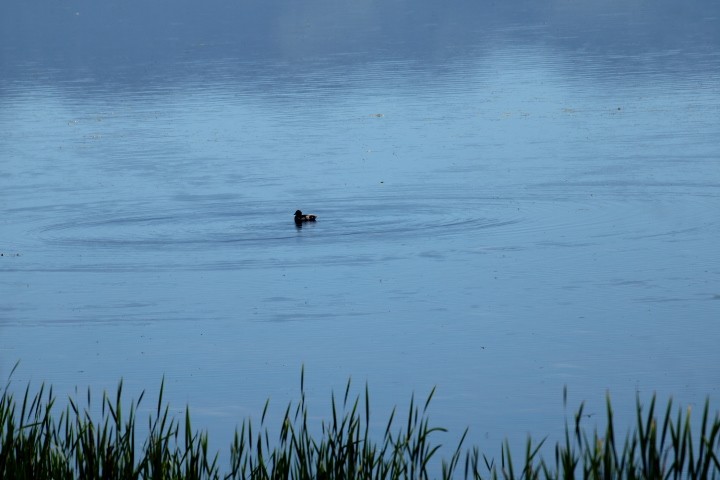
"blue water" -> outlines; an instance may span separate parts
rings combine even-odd
[[[131,397],[144,389],[154,395],[164,375],[167,397],[176,411],[190,405],[195,425],[210,430],[215,448],[224,448],[241,419],[260,414],[266,398],[271,398],[270,423],[298,393],[301,366],[305,365],[307,394],[317,422],[329,413],[330,390],[342,391],[349,376],[360,389],[368,382],[378,425],[384,426],[392,405],[406,406],[413,392],[422,397],[437,385],[430,419],[451,431],[442,441],[452,443],[470,426],[469,441],[493,453],[505,437],[520,445],[529,432],[537,439],[562,432],[562,390],[567,385],[571,408],[586,399],[590,414],[602,414],[606,391],[614,398],[619,418],[631,414],[636,395],[646,400],[654,392],[688,406],[719,395],[720,253],[720,47],[717,6],[698,1],[682,8],[554,3],[544,7],[459,3],[444,10],[429,4],[270,3],[230,5],[219,1],[200,6],[71,3],[28,6],[11,2],[0,7],[0,254],[0,376],[5,377],[18,359],[12,388],[48,382],[62,395],[87,388],[113,390],[121,377]],[[297,228],[291,217],[296,209],[319,215],[316,223]]]

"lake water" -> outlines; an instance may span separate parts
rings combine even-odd
[[[0,12],[0,375],[4,380],[17,360],[12,389],[47,382],[62,396],[76,389],[113,390],[121,377],[131,397],[146,389],[152,398],[164,375],[167,398],[176,411],[190,405],[195,426],[209,429],[213,447],[226,449],[233,429],[243,418],[260,416],[265,399],[271,398],[270,425],[298,395],[300,371],[304,364],[309,404],[318,421],[330,414],[329,399],[351,376],[359,391],[368,382],[376,421],[383,427],[392,406],[406,407],[413,392],[423,397],[437,385],[430,420],[451,430],[438,440],[454,443],[468,426],[470,442],[493,454],[506,437],[519,446],[529,432],[537,439],[563,430],[562,388],[567,385],[571,409],[586,399],[592,422],[601,417],[606,392],[610,392],[621,420],[632,413],[636,395],[646,401],[654,391],[687,406],[718,397],[720,382],[720,27],[720,8],[714,2],[620,2],[478,3],[288,1],[214,2],[3,3]],[[297,228],[291,217],[297,208],[319,215],[316,223]]]

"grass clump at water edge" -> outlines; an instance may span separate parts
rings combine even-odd
[[[271,441],[269,431],[264,426],[268,403],[263,410],[259,429],[254,429],[251,420],[243,421],[230,446],[230,465],[224,470],[218,463],[218,452],[208,451],[208,434],[193,430],[188,408],[182,420],[169,415],[169,406],[163,402],[164,381],[161,385],[156,407],[148,420],[148,434],[139,444],[136,438],[137,411],[144,394],[126,408],[122,401],[122,381],[114,397],[103,394],[99,419],[90,414],[91,396],[88,390],[87,406],[81,409],[73,398],[59,414],[54,411],[56,396],[43,385],[32,395],[28,385],[21,399],[9,392],[9,381],[0,394],[0,478],[32,479],[393,479],[459,478],[548,479],[598,478],[691,479],[718,478],[720,471],[720,420],[717,414],[710,419],[709,401],[705,403],[698,436],[692,433],[690,410],[673,413],[672,402],[668,402],[664,415],[656,417],[654,396],[646,409],[637,401],[635,426],[620,443],[616,438],[611,403],[607,400],[607,424],[602,435],[596,430],[589,432],[581,425],[583,404],[575,414],[573,424],[566,423],[564,440],[557,443],[550,458],[543,458],[540,453],[544,441],[534,444],[530,438],[520,461],[514,461],[507,442],[503,445],[499,462],[485,456],[475,447],[464,447],[465,431],[451,457],[433,463],[438,471],[428,471],[441,445],[433,442],[435,434],[446,429],[430,426],[427,412],[434,390],[421,405],[411,399],[407,419],[396,419],[394,410],[388,420],[382,438],[376,439],[369,435],[370,415],[369,393],[366,385],[363,397],[350,398],[350,380],[340,403],[333,394],[329,419],[322,422],[320,436],[310,434],[303,373],[301,376],[300,400],[286,408],[278,437]]]

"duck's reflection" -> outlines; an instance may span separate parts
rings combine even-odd
[[[301,230],[303,227],[308,228],[314,228],[316,224],[313,222],[314,223],[298,222],[296,220],[295,225],[295,226],[297,230]]]

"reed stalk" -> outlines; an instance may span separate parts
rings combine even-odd
[[[42,384],[34,394],[28,385],[20,398],[11,393],[10,380],[0,392],[0,479],[251,479],[256,480],[307,479],[384,479],[393,480],[442,478],[501,479],[704,479],[720,477],[720,420],[705,402],[697,434],[693,432],[690,409],[674,409],[671,399],[659,417],[657,413],[654,395],[646,406],[637,398],[634,426],[622,440],[617,437],[610,397],[606,401],[606,424],[602,432],[582,426],[584,403],[579,406],[570,423],[566,421],[564,438],[552,448],[528,438],[524,453],[516,462],[507,441],[502,445],[499,463],[483,454],[477,446],[464,447],[467,429],[448,458],[435,459],[442,447],[435,439],[447,430],[430,424],[427,411],[435,392],[434,388],[420,404],[412,396],[406,419],[399,423],[394,409],[380,438],[370,434],[371,410],[368,385],[360,395],[353,396],[350,379],[340,400],[332,393],[330,414],[319,426],[320,435],[312,435],[304,387],[304,370],[301,374],[299,402],[287,405],[277,437],[272,438],[266,424],[269,400],[262,411],[259,429],[249,419],[242,422],[230,446],[230,464],[225,470],[218,464],[219,453],[210,450],[207,433],[194,429],[189,408],[181,420],[169,415],[169,405],[163,400],[164,380],[160,386],[156,408],[148,419],[148,433],[140,445],[136,441],[137,412],[145,394],[126,404],[121,380],[114,396],[102,394],[98,418],[92,416],[92,394],[88,390],[84,406],[71,397],[64,410],[56,413],[54,391]],[[547,458],[541,455],[548,450],[555,454]]]

